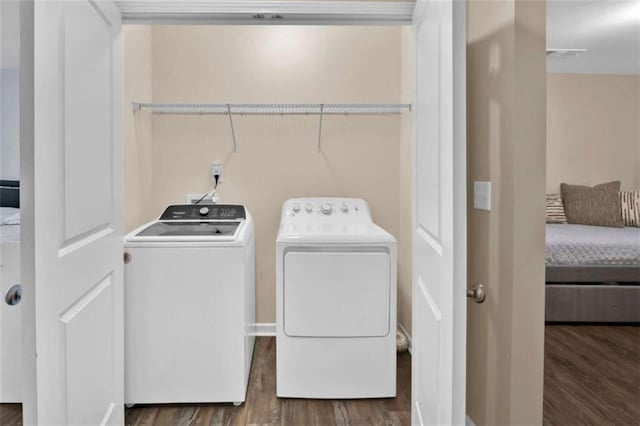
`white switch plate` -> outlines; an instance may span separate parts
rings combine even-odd
[[[491,181],[474,181],[474,208],[478,210],[491,211]]]

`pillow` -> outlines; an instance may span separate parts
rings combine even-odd
[[[620,182],[615,181],[594,186],[594,187],[571,185],[564,183],[561,184],[561,195],[564,205],[567,222],[571,224],[580,224],[598,226],[623,227],[624,223],[622,219],[621,205],[619,196]]]
[[[565,224],[567,223],[567,219],[565,214],[564,207],[560,194],[546,194],[546,223],[552,223]]]
[[[633,227],[640,227],[640,191],[636,191],[634,192],[621,192],[619,193],[621,205],[622,217],[624,226]]]

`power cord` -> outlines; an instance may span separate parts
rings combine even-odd
[[[205,194],[197,201],[193,204],[195,205],[199,204],[202,201],[208,196],[214,197],[213,196],[214,192],[215,193],[218,186],[219,179],[220,175],[216,174],[215,176],[214,174],[214,182],[215,180],[214,188],[209,192]]]

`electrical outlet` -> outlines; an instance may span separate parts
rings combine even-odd
[[[223,167],[221,163],[215,162],[213,164],[212,162],[211,173],[211,180],[215,185],[215,176],[218,175],[219,179],[218,178],[218,183],[222,183],[224,178],[223,177]]]
[[[205,196],[205,193],[187,193],[186,196],[186,204],[194,204],[204,196]],[[212,196],[208,195],[200,201],[200,204],[213,204],[213,201]]]

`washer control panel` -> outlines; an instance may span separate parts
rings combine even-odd
[[[244,206],[240,205],[212,204],[205,205],[185,204],[179,205],[172,205],[167,208],[160,217],[160,221],[170,221],[201,220],[207,221],[210,220],[233,220],[246,219],[246,214]]]

